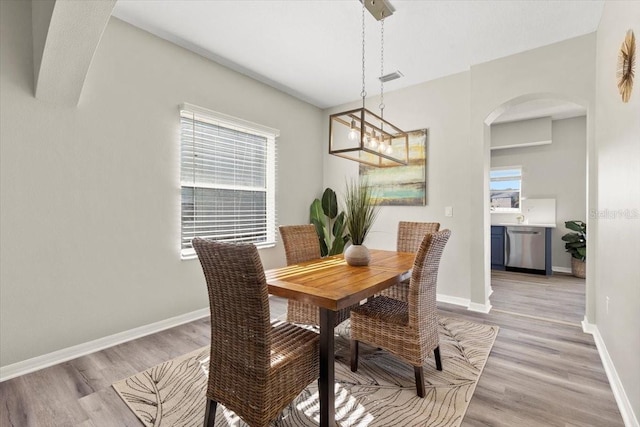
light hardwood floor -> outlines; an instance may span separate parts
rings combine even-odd
[[[491,301],[493,308],[489,314],[473,313],[456,306],[439,304],[441,315],[457,315],[477,322],[499,325],[500,331],[461,426],[624,426],[592,336],[583,332],[580,323],[584,317],[584,280],[567,275],[555,274],[549,277],[519,273],[493,272]]]
[[[584,307],[584,281],[568,276],[556,275],[549,278],[515,273],[496,272],[492,278],[493,293],[491,298],[494,309],[488,314],[475,313],[454,305],[439,304],[439,315],[461,317],[473,321],[501,326],[499,334],[461,426],[622,426],[623,423],[591,335],[584,334],[580,328]],[[112,383],[167,360],[209,344],[209,320],[203,319],[114,347],[30,374],[0,383],[0,426],[133,426],[138,427],[142,425],[123,403],[111,387]],[[272,297],[272,317],[284,318],[286,301]]]

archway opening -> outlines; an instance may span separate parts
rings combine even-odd
[[[491,220],[485,222],[485,250],[491,249],[491,226],[499,216],[491,213],[491,182],[489,178],[492,167],[502,167],[519,165],[523,171],[521,192],[524,200],[539,201],[554,200],[557,204],[553,205],[554,222],[556,226],[552,233],[553,252],[552,257],[553,271],[559,273],[570,273],[571,257],[565,251],[561,236],[565,233],[564,222],[573,219],[589,222],[588,213],[594,192],[589,190],[589,178],[590,172],[588,162],[589,142],[588,109],[585,101],[551,93],[539,93],[519,96],[501,104],[488,114],[484,121],[485,129],[484,136],[485,158],[484,171],[486,179],[485,198],[485,211]],[[524,123],[532,123],[537,120],[547,124],[549,131],[553,130],[554,134],[547,142],[533,139],[519,141],[501,148],[492,147],[498,129],[511,128],[516,129]],[[580,184],[578,197],[570,197],[558,194],[558,188],[553,188],[548,182],[570,181],[564,176],[570,176],[571,180]],[[591,281],[588,276],[585,282],[585,320],[589,314],[589,300],[593,301]],[[581,138],[581,148],[572,152],[568,147],[561,147],[561,139],[566,146],[566,138]],[[502,215],[503,222],[516,222],[516,217],[525,217],[539,207],[528,207],[529,212],[513,212],[512,217]],[[545,151],[547,156],[555,156],[554,166],[531,163],[542,158]],[[485,293],[488,301],[492,292],[491,281],[491,274],[485,274]],[[532,169],[544,170],[544,177],[533,184]],[[581,125],[579,136],[567,136],[568,131]],[[485,256],[486,271],[491,272],[492,261],[490,256]],[[528,155],[533,159],[517,161],[519,150],[523,156]],[[566,158],[571,158],[562,171],[558,167]],[[522,147],[517,147],[518,143],[523,143]]]

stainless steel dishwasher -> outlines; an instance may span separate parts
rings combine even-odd
[[[526,227],[524,226],[512,227],[506,226],[505,257],[505,263],[506,267],[522,268],[540,270],[545,270],[545,229],[540,227]]]

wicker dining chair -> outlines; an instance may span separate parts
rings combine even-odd
[[[319,239],[314,225],[311,224],[307,225],[284,225],[279,227],[284,246],[287,265],[292,265],[321,258],[321,255]],[[287,318],[288,322],[317,326],[319,325],[319,307],[311,304],[304,303],[288,299]],[[336,326],[349,318],[351,307],[347,307],[336,312],[334,325]]]
[[[397,244],[396,250],[400,252],[410,252],[415,253],[419,250],[420,245],[426,234],[439,232],[440,223],[436,222],[418,222],[400,221],[398,225]],[[407,302],[409,289],[409,277],[407,279],[380,292],[381,295]]]
[[[218,242],[195,238],[192,243],[202,266],[208,289],[211,317],[211,343],[206,410],[204,426],[214,426],[217,403],[221,403],[252,427],[268,426],[295,397],[319,376],[319,337],[315,332],[284,322],[271,322],[267,285],[262,264],[255,246],[251,244],[235,244]]]
[[[431,351],[433,351],[437,370],[442,370],[442,365],[439,348],[438,323],[436,308],[436,292],[437,274],[442,253],[451,233],[449,229],[437,233],[427,234],[424,238],[416,255],[410,281],[408,303],[384,296],[379,296],[351,311],[351,371],[357,371],[359,342],[367,343],[390,352],[414,367],[417,395],[425,398],[425,391],[423,367]]]

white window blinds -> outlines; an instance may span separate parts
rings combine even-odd
[[[259,246],[266,246],[275,244],[275,141],[279,133],[276,129],[268,128],[187,104],[180,107],[181,175],[181,253],[183,258],[194,257],[191,241],[195,236],[223,241],[253,243]]]

